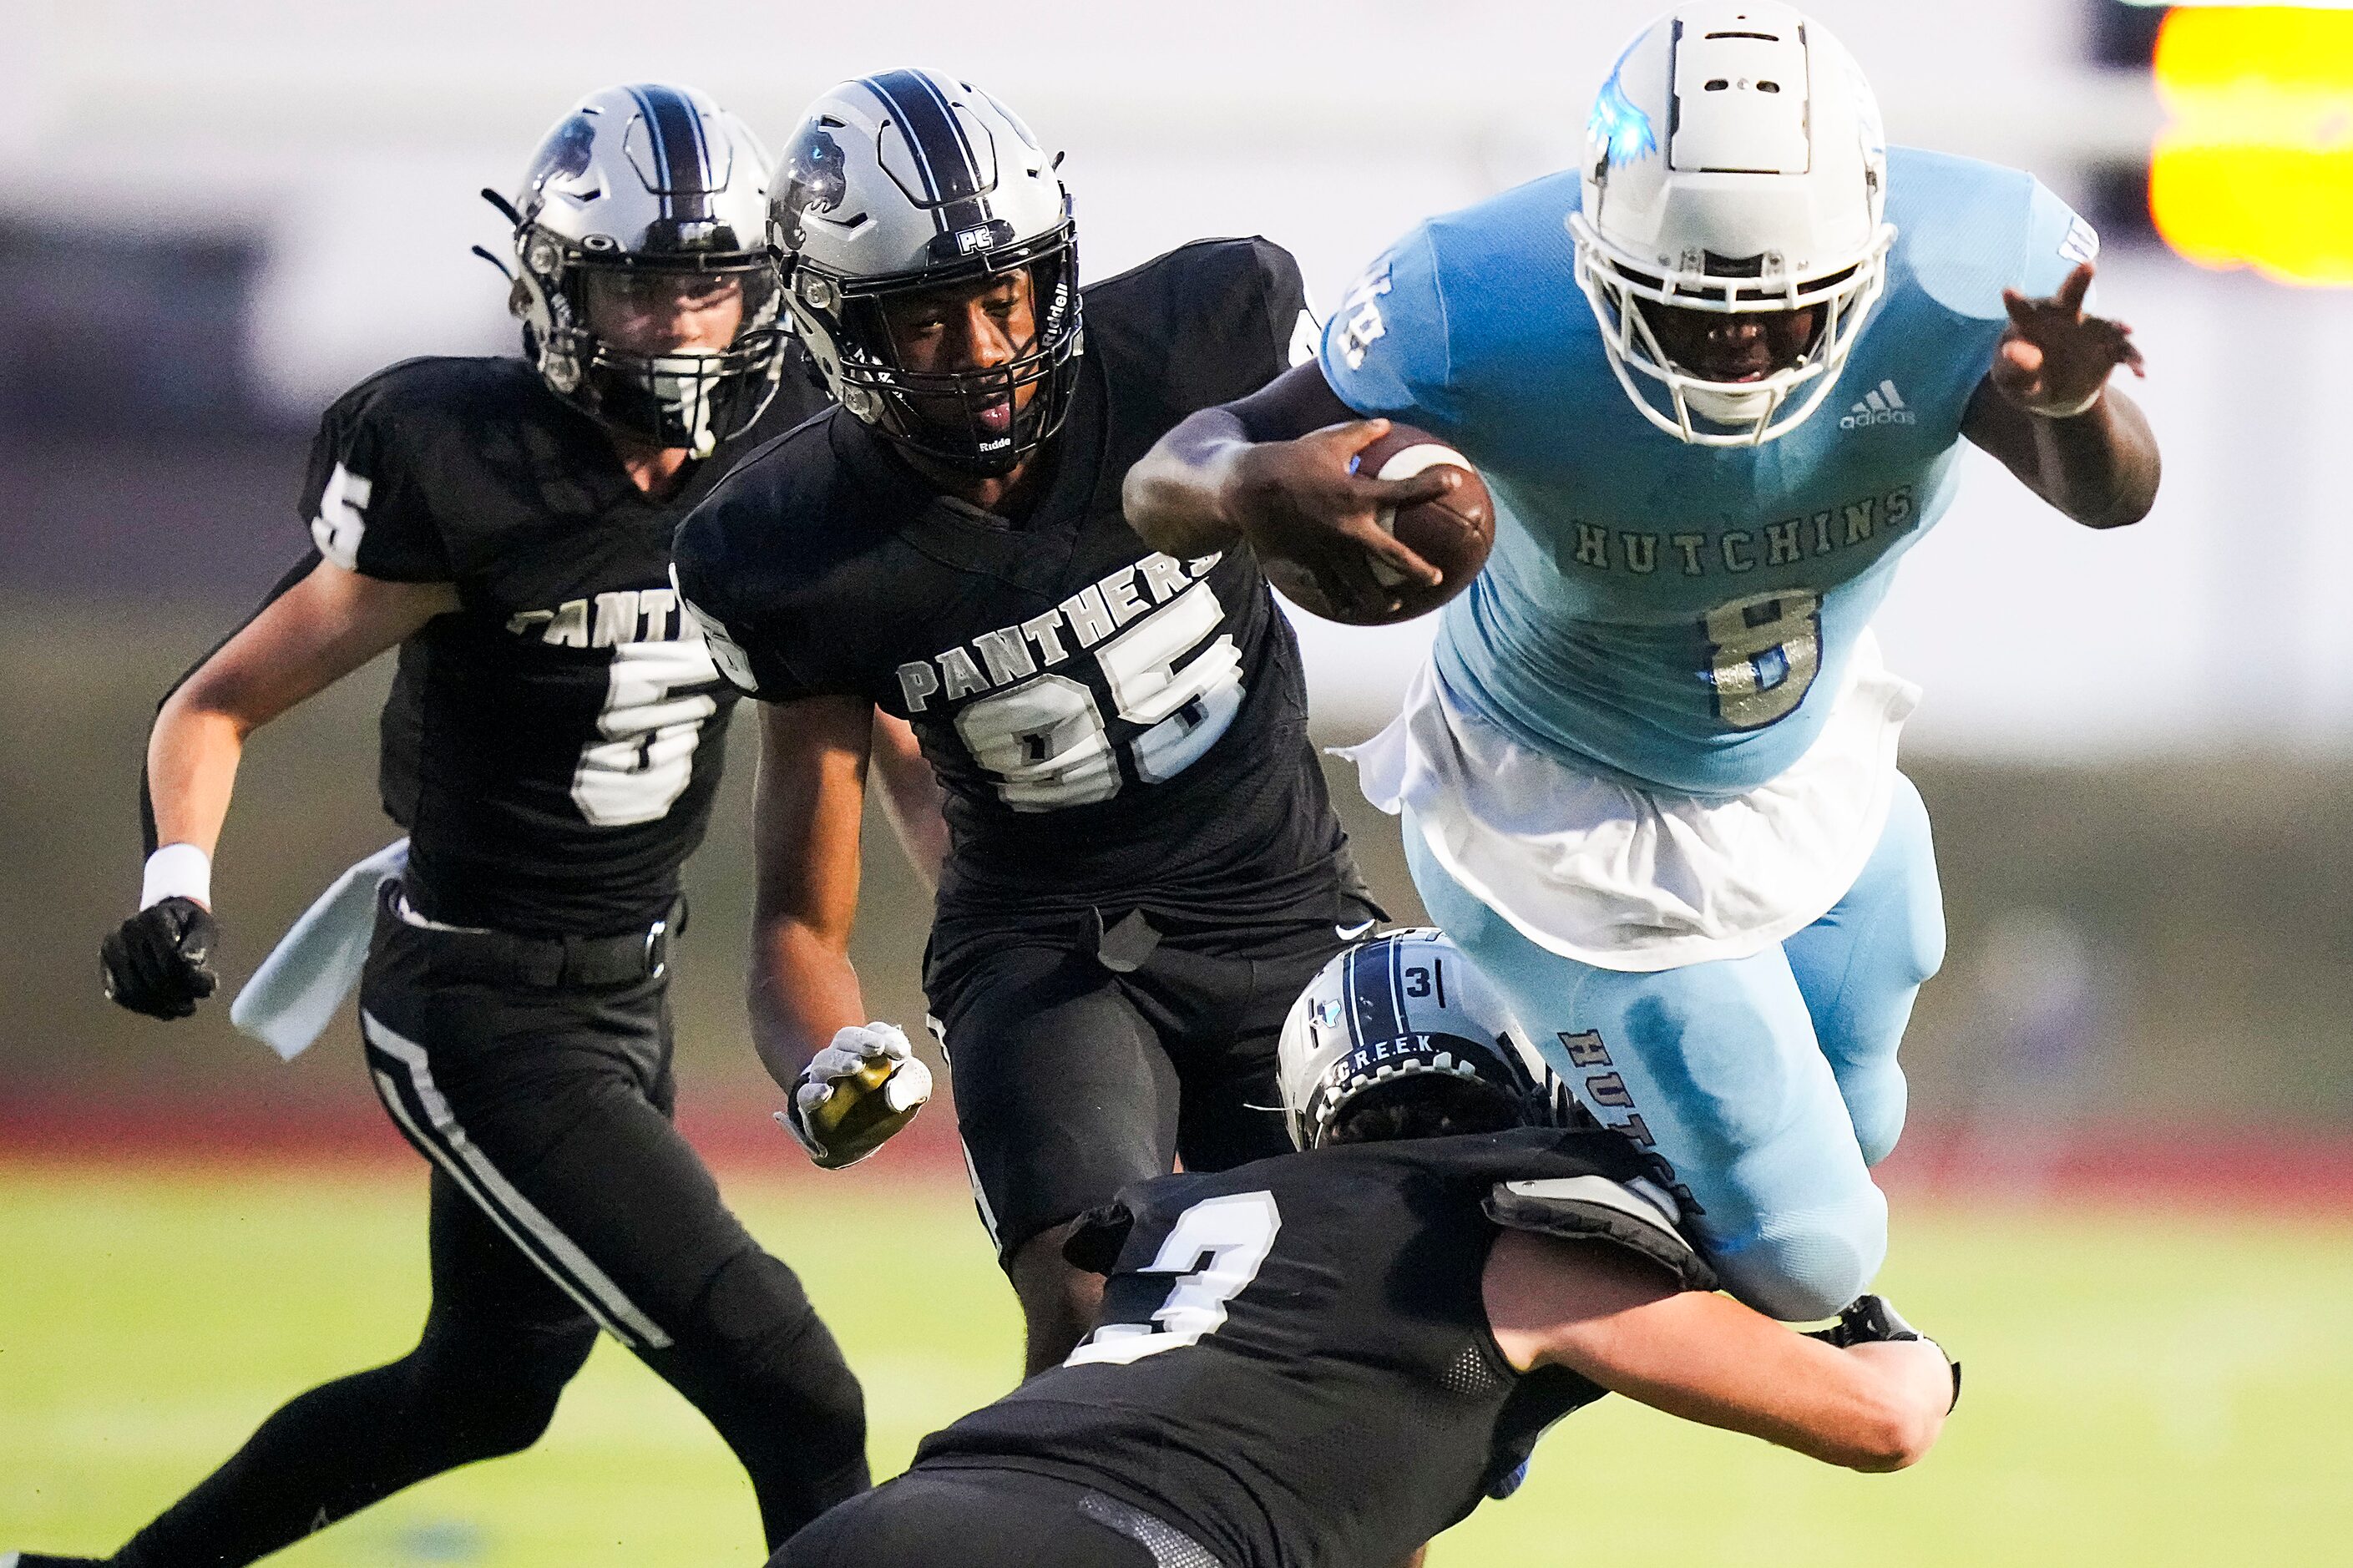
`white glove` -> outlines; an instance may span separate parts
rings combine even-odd
[[[905,1033],[892,1024],[878,1022],[841,1028],[828,1046],[816,1054],[796,1079],[790,1108],[775,1115],[820,1168],[841,1169],[867,1157],[913,1118],[931,1095],[934,1081],[927,1066],[913,1055]]]

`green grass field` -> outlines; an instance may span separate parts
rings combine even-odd
[[[2353,1221],[1965,1213],[1904,1211],[1885,1287],[1968,1362],[1969,1394],[1940,1449],[1914,1473],[1859,1478],[1611,1401],[1556,1428],[1520,1497],[1485,1510],[1439,1544],[1436,1564],[1621,1563],[1844,1565],[2322,1564],[2353,1555]],[[103,1552],[216,1462],[278,1402],[311,1383],[405,1351],[423,1310],[423,1179],[385,1174],[107,1173],[0,1167],[0,1546]],[[418,1488],[286,1553],[290,1565],[751,1564],[760,1560],[749,1491],[701,1420],[622,1352],[601,1345],[539,1448]],[[919,1435],[1005,1388],[1015,1371],[1016,1319],[959,1187],[733,1182],[733,1200],[763,1240],[801,1269],[867,1384],[878,1475],[901,1468]]]

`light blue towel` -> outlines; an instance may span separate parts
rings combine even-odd
[[[409,840],[405,837],[349,868],[294,923],[237,995],[230,1008],[231,1022],[238,1030],[269,1046],[282,1059],[290,1060],[311,1045],[331,1022],[361,977],[372,933],[378,891],[384,880],[399,875],[407,864]]]

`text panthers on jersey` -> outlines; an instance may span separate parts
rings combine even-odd
[[[659,919],[676,896],[679,866],[703,836],[735,694],[717,674],[697,624],[681,609],[668,574],[670,542],[678,521],[742,452],[825,405],[794,374],[754,433],[692,468],[673,494],[651,500],[632,483],[601,428],[553,396],[521,359],[409,360],[363,382],[328,409],[313,448],[301,509],[319,550],[337,565],[385,581],[454,583],[462,608],[434,619],[402,647],[392,696],[384,710],[381,790],[385,809],[413,837],[406,890],[412,905],[435,921],[527,933],[618,931]]]
[[[1342,845],[1306,734],[1304,690],[1296,643],[1246,549],[1185,561],[1150,551],[1124,520],[1119,491],[1127,468],[1162,435],[1189,413],[1251,392],[1288,365],[1305,305],[1295,262],[1276,246],[1256,239],[1198,242],[1086,289],[1082,378],[1034,511],[1017,524],[938,494],[916,479],[867,426],[840,411],[806,426],[749,458],[687,521],[676,545],[678,581],[730,679],[768,701],[849,694],[911,721],[946,792],[953,849],[941,888],[941,910],[1036,912],[1106,901],[1246,919],[1331,876]]]

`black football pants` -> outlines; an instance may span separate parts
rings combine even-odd
[[[1003,1262],[1040,1232],[1112,1199],[1124,1185],[1168,1173],[1177,1158],[1190,1170],[1213,1171],[1289,1152],[1276,1068],[1280,1033],[1292,1005],[1323,963],[1343,945],[1331,915],[1337,895],[1324,889],[1304,919],[1240,935],[1209,922],[1074,920],[1013,927],[949,946],[936,931],[929,988],[935,1026],[954,1076],[955,1109],[976,1204]],[[1349,901],[1340,910],[1368,921],[1378,910]]]
[[[431,1306],[418,1346],[399,1361],[310,1391],[273,1415],[227,1464],[132,1540],[116,1561],[126,1568],[236,1568],[431,1475],[532,1445],[602,1328],[702,1410],[749,1472],[771,1549],[829,1505],[868,1487],[861,1391],[790,1268],[764,1252],[723,1205],[714,1181],[669,1121],[673,1095],[666,983],[658,974],[597,985],[537,986],[489,977],[469,934],[419,929],[381,912],[361,996],[368,1069],[386,1110],[432,1166],[430,1219]]]
[[[1151,1515],[1076,1483],[1015,1469],[917,1468],[832,1510],[773,1556],[768,1568],[1222,1568],[1219,1560],[1186,1535]]]

